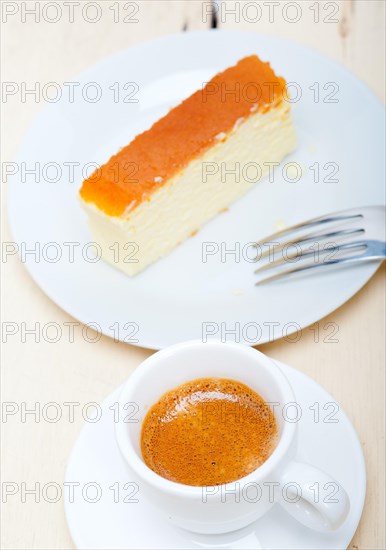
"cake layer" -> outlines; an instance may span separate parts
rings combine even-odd
[[[223,141],[218,141],[197,158],[192,160],[159,187],[152,192],[150,200],[142,202],[126,216],[110,216],[91,202],[84,203],[89,216],[90,227],[95,240],[101,245],[103,258],[129,275],[133,275],[169,252],[184,240],[192,235],[205,223],[248,191],[257,182],[252,175],[258,171],[243,169],[252,163],[257,163],[260,169],[258,180],[268,173],[269,167],[266,163],[279,162],[295,148],[296,140],[290,114],[288,102],[281,102],[270,110],[253,112],[223,137]],[[113,243],[118,243],[118,249],[128,254],[120,253],[118,262],[112,250]],[[231,173],[238,163],[240,178]],[[222,108],[226,110],[228,106],[223,104]],[[264,206],[256,204],[256,209]]]
[[[269,64],[262,61],[254,55],[243,59],[233,66],[218,74],[205,86],[192,95],[158,121],[148,130],[139,135],[128,145],[122,149],[95,173],[85,180],[80,191],[81,198],[85,203],[93,204],[101,211],[111,216],[120,217],[131,213],[152,195],[158,189],[162,188],[194,160],[200,158],[207,151],[216,146],[219,136],[230,133],[236,123],[246,119],[256,112],[264,113],[283,102],[284,79],[276,76]],[[257,136],[255,140],[260,141],[261,137]]]

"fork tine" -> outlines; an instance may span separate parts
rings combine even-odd
[[[322,234],[320,234],[317,232],[307,233],[304,237],[297,240],[289,240],[283,243],[281,243],[275,248],[274,253],[279,251],[290,245],[301,245],[307,242],[314,240],[324,240],[328,238],[336,237],[340,237],[358,234],[366,232],[364,229],[343,229],[345,230],[334,231]],[[264,259],[270,252],[270,248],[262,253],[259,259]]]
[[[256,242],[255,245],[258,246],[270,241],[271,239],[286,235],[291,233],[297,230],[318,225],[324,225],[324,224],[336,221],[345,221],[358,218],[363,218],[363,214],[355,214],[345,215],[341,215],[333,216],[323,216],[311,219],[305,222],[294,225],[289,228],[281,230],[270,235],[261,240]]]
[[[357,255],[346,258],[342,258],[333,260],[329,260],[325,262],[316,263],[312,263],[305,266],[298,267],[286,270],[286,271],[275,274],[256,282],[255,286],[283,278],[292,274],[303,272],[309,270],[320,267],[326,267],[334,265],[342,264],[353,263],[361,261],[368,261],[378,259],[376,258],[369,258],[364,254],[362,253]]]
[[[300,254],[296,253],[291,256],[288,256],[284,259],[283,257],[273,262],[271,262],[260,267],[255,270],[255,273],[259,273],[284,264],[289,260],[297,258],[300,259],[316,254],[314,250],[310,251],[302,252]],[[319,254],[336,252],[363,248],[367,249],[367,245],[366,241],[357,241],[353,243],[345,243],[341,245],[336,245],[319,251]],[[327,265],[330,261],[323,261],[318,262],[313,262],[315,266],[326,264]],[[308,267],[304,267],[304,269],[308,269]],[[303,269],[300,266],[299,270]]]

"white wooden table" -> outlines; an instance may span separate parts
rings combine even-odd
[[[262,351],[301,370],[322,384],[343,406],[357,429],[365,454],[368,479],[367,497],[363,517],[349,548],[382,549],[386,548],[384,531],[385,459],[384,449],[385,417],[385,283],[385,271],[382,267],[370,282],[352,300],[318,324],[321,331],[327,322],[337,323],[339,343],[315,342],[315,326],[305,330],[297,343],[279,341],[260,347]],[[36,323],[56,322],[63,326],[73,320],[46,297],[33,282],[16,257],[3,264],[3,321],[16,323],[20,331],[3,346],[2,399],[22,407],[23,401],[29,408],[34,404],[100,401],[123,381],[150,352],[103,338],[93,344],[82,339],[80,328],[75,329],[73,343],[64,337],[54,344],[28,336],[23,340],[21,336],[22,322],[29,329]],[[138,23],[124,24],[123,4],[105,0],[97,2],[103,12],[100,20],[93,24],[74,11],[74,22],[69,22],[68,8],[60,1],[63,11],[57,22],[51,22],[58,14],[46,11],[44,20],[45,2],[39,2],[40,22],[35,22],[34,16],[22,14],[35,2],[2,2],[3,18],[5,4],[10,12],[2,26],[3,81],[21,83],[64,82],[103,57],[141,41],[178,31],[210,28],[211,20],[203,15],[207,8],[207,1],[139,1]],[[2,547],[6,549],[65,549],[73,547],[65,522],[62,498],[55,505],[27,494],[23,503],[20,490],[51,482],[62,483],[66,461],[83,422],[79,414],[71,424],[67,417],[55,423],[45,421],[41,412],[40,422],[34,422],[30,415],[24,423],[19,412],[2,424],[2,482],[14,483],[19,492],[2,505]],[[254,22],[252,10],[237,20],[226,11],[235,7],[235,2],[227,2],[217,17],[217,27],[244,29],[286,37],[314,48],[340,61],[364,81],[383,101],[384,97],[384,70],[383,65],[385,4],[383,0],[320,2],[318,9],[312,1],[298,1],[303,13],[296,23],[288,21],[295,16],[282,0],[275,9],[274,21],[270,23],[268,7],[257,1],[263,11],[259,22]],[[44,104],[31,101],[22,102],[18,93],[3,104],[3,161],[11,161],[18,145],[30,122]],[[3,241],[11,240],[5,219],[3,223]],[[85,15],[91,20],[96,15],[91,10]],[[238,2],[242,11],[247,2]],[[317,8],[320,22],[315,23]],[[338,18],[338,23],[324,21]],[[81,0],[81,8],[88,2]]]

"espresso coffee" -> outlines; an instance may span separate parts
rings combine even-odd
[[[263,398],[246,385],[233,380],[217,378],[200,378],[181,385],[166,393],[151,408],[144,419],[141,436],[141,447],[143,459],[149,468],[166,479],[191,486],[207,486],[223,484],[238,480],[252,472],[267,460],[277,444],[278,434],[277,424],[272,411]]]

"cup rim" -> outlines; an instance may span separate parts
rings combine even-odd
[[[231,347],[239,353],[259,361],[259,366],[270,370],[270,373],[280,387],[286,403],[295,402],[295,397],[291,385],[279,366],[271,359],[260,351],[246,345],[232,342],[226,343],[216,339],[212,339],[205,343],[200,340],[192,340],[173,345],[156,352],[141,363],[126,381],[123,387],[118,400],[120,410],[123,405],[129,401],[126,396],[131,393],[144,377],[157,367],[158,361],[177,352],[204,346],[212,347],[225,346]],[[166,479],[152,470],[139,456],[133,445],[129,436],[128,424],[118,421],[115,425],[116,441],[123,459],[139,478],[155,488],[171,495],[182,495],[187,498],[202,498],[203,486],[195,486],[187,485]],[[282,433],[278,444],[267,460],[253,472],[228,484],[235,483],[245,484],[262,481],[272,471],[276,469],[291,447],[296,431],[296,423],[284,421]],[[189,376],[186,381],[195,379]],[[204,486],[208,488],[219,486]]]

